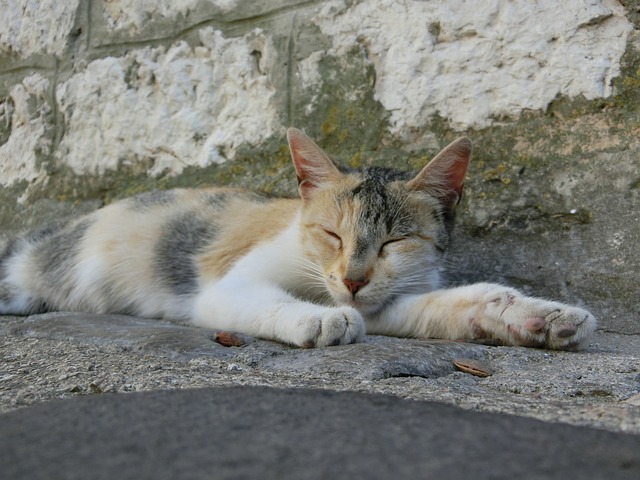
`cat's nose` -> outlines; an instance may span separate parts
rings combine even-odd
[[[343,282],[351,293],[354,295],[361,289],[370,282],[367,280],[353,280],[345,278],[344,277]]]

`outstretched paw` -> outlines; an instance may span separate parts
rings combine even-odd
[[[492,292],[486,305],[486,309],[488,322],[484,322],[476,328],[508,344],[532,347],[540,347],[552,349],[574,349],[594,332],[596,325],[596,321],[592,314],[581,308],[524,296],[514,290],[505,288],[501,291]]]
[[[310,317],[301,319],[301,331],[302,337],[298,345],[307,348],[330,346],[355,343],[363,340],[365,333],[365,325],[362,316],[355,309],[347,307],[341,307],[337,308],[325,308],[322,313],[317,314]]]
[[[552,349],[574,349],[595,330],[595,318],[587,311],[577,307],[561,305],[559,309],[552,311],[545,316],[527,318],[523,321],[516,321],[509,325],[509,332],[519,345],[530,346],[539,346]]]

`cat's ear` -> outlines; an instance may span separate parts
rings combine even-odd
[[[471,141],[466,138],[458,138],[445,148],[425,166],[417,176],[408,182],[408,188],[414,190],[423,190],[438,198],[447,211],[452,211],[461,199],[464,181],[470,158],[472,149]]]
[[[287,136],[293,162],[297,175],[299,191],[303,199],[309,199],[315,190],[338,179],[341,175],[338,169],[331,159],[308,137],[299,130],[290,127],[287,131]]]

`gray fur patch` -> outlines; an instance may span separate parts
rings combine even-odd
[[[216,209],[220,209],[224,208],[227,204],[229,200],[234,194],[224,191],[220,192],[206,192],[204,195],[204,199],[207,205]]]
[[[139,210],[143,210],[155,207],[168,205],[176,201],[176,192],[171,190],[161,191],[156,190],[143,193],[129,199],[134,209]]]
[[[374,225],[379,228],[386,228],[388,234],[395,221],[395,217],[399,204],[399,200],[387,190],[390,182],[407,180],[408,176],[405,172],[384,168],[372,167],[363,170],[364,177],[363,181],[357,186],[351,192],[354,197],[359,199],[362,206],[360,215],[362,223],[369,225]]]
[[[221,191],[217,192],[206,192],[204,197],[207,205],[217,209],[221,209],[227,206],[230,201],[236,199],[241,199],[259,203],[263,203],[269,200],[267,197],[258,193],[245,191],[241,192],[235,191]]]
[[[382,240],[388,235],[398,236],[410,233],[413,226],[412,217],[404,212],[402,207],[404,200],[397,192],[389,189],[389,183],[397,181],[403,181],[408,177],[406,173],[384,168],[373,167],[365,169],[362,173],[364,177],[361,183],[356,186],[351,192],[352,198],[357,198],[361,207],[358,221],[360,229],[366,233],[357,241],[354,257],[364,256],[373,240]]]
[[[354,254],[355,258],[365,255],[369,244],[375,238],[382,238],[386,236],[400,237],[414,233],[415,227],[414,217],[416,212],[408,211],[405,206],[405,194],[389,187],[391,183],[399,181],[404,182],[413,178],[411,174],[393,169],[371,167],[358,172],[363,180],[350,192],[353,197],[358,199],[361,206],[359,214],[359,226],[366,234],[358,240]],[[435,240],[438,250],[443,252],[449,244],[453,214],[447,214],[437,209],[431,209],[429,213],[438,227],[438,234]]]
[[[201,250],[215,238],[216,228],[210,221],[194,213],[190,212],[171,220],[164,226],[162,235],[156,246],[155,255],[156,260],[155,271],[161,282],[177,294],[191,294],[197,289],[198,273],[195,257]]]
[[[440,228],[439,227],[435,246],[439,253],[444,253],[447,249],[450,243],[453,232],[455,213],[451,212],[446,213],[441,210],[433,210],[432,212],[433,218],[435,223],[439,224]]]
[[[17,251],[18,247],[18,241],[14,238],[10,238],[7,242],[4,247],[3,251],[0,255],[0,279],[4,278],[5,275],[4,266],[7,260]]]
[[[20,252],[28,245],[34,245],[33,256],[38,269],[33,275],[41,275],[45,281],[54,290],[58,290],[65,288],[66,279],[63,274],[71,267],[80,240],[84,234],[90,222],[86,220],[67,230],[64,229],[69,223],[68,219],[49,223],[28,232],[19,238],[10,240],[6,245],[3,252],[0,256],[0,301],[7,306],[11,305],[17,292],[15,285],[9,285],[3,279],[7,276],[6,267],[8,259]],[[13,313],[20,314],[29,314],[47,311],[46,299],[32,296],[25,306]],[[21,295],[27,294],[31,295],[33,292],[20,291]]]
[[[37,243],[44,239],[48,238],[62,230],[70,221],[66,220],[59,220],[50,222],[37,227],[27,233],[24,237],[29,243]]]
[[[8,305],[11,301],[13,297],[13,294],[5,282],[1,281],[0,282],[0,305]]]
[[[34,253],[35,257],[39,264],[43,275],[52,285],[65,281],[65,274],[71,270],[75,264],[75,259],[79,250],[80,244],[92,222],[88,219],[84,219],[75,225],[59,230],[50,231],[47,238],[41,237]]]
[[[46,293],[29,292],[18,286],[10,284],[5,280],[7,276],[7,263],[10,258],[24,250],[27,245],[33,245],[33,259],[38,271],[32,273],[41,277],[51,290],[57,293],[68,288],[68,278],[64,275],[72,266],[80,241],[90,224],[90,220],[85,220],[74,226],[66,227],[68,221],[54,222],[27,233],[20,238],[9,240],[0,256],[0,302],[7,308],[6,313],[14,313],[20,315],[44,312],[48,310]],[[13,306],[17,296],[21,296],[19,311],[8,311],[18,307]]]

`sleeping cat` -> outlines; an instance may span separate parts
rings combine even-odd
[[[338,166],[310,139],[297,129],[288,129],[288,140],[298,180],[300,199],[277,199],[233,188],[187,189],[148,193],[112,204],[86,216],[61,224],[45,227],[9,241],[0,257],[0,313],[25,315],[52,310],[124,314],[187,320],[198,326],[239,332],[302,347],[318,347],[360,342],[366,333],[399,336],[450,339],[485,339],[507,344],[563,349],[573,348],[590,335],[596,326],[593,315],[580,308],[524,296],[516,290],[497,284],[482,283],[450,289],[439,289],[439,267],[449,241],[455,206],[460,200],[472,143],[464,137],[453,142],[415,176],[391,169],[372,167],[354,170]]]

